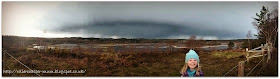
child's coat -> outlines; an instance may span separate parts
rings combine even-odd
[[[182,77],[189,77],[188,72],[187,74],[187,70],[184,74],[181,74]],[[204,76],[203,72],[201,71],[199,71],[200,76]],[[196,72],[195,74],[192,76],[196,76]]]

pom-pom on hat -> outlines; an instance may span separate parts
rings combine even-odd
[[[190,49],[188,53],[186,53],[185,62],[186,64],[188,60],[192,58],[195,58],[198,62],[199,64],[200,59],[199,61],[199,56],[198,55],[195,51],[191,49],[191,51]]]

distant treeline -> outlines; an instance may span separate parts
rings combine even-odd
[[[28,37],[14,36],[2,35],[2,42],[14,41],[15,42],[26,41],[30,42],[37,43],[41,41],[41,42],[45,42],[57,44],[62,43],[91,43],[100,44],[121,43],[119,44],[124,43],[183,43],[187,41],[189,39],[153,39],[135,38],[121,38],[117,39],[109,38],[90,38],[74,37],[56,38],[46,38],[32,37]],[[236,40],[204,40],[202,41],[209,42],[226,42],[231,41],[238,42],[242,42],[247,39],[238,39]]]

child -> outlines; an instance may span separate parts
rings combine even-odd
[[[186,54],[185,63],[185,64],[181,70],[181,72],[180,72],[182,77],[186,77],[187,76],[191,77],[196,76],[203,76],[203,71],[202,73],[201,69],[199,65],[199,60],[200,62],[198,54],[193,50],[191,50]]]

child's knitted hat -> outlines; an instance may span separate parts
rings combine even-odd
[[[188,53],[186,53],[185,62],[186,64],[188,60],[192,58],[195,58],[198,62],[199,64],[200,59],[199,61],[199,56],[198,55],[195,51],[191,49],[191,51],[190,49]]]

